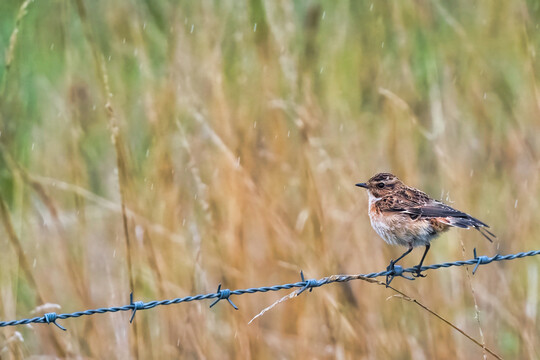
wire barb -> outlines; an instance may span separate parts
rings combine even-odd
[[[211,308],[221,300],[222,300],[226,299],[229,303],[235,310],[239,310],[239,308],[234,304],[230,298],[231,292],[229,289],[221,289],[221,284],[219,284],[216,293],[219,297],[210,305],[210,309]]]
[[[486,256],[482,256],[478,257],[476,252],[476,248],[474,248],[473,251],[474,259],[478,261],[477,262],[472,272],[473,276],[475,274],[479,266],[482,265],[488,264],[493,261],[494,261],[496,257],[492,258],[490,258]]]
[[[402,277],[406,279],[414,281],[415,279],[411,277],[404,275],[404,271],[410,272],[414,272],[409,269],[404,269],[401,265],[397,265],[393,264],[393,265],[388,267],[387,269],[386,280],[386,286],[387,288],[396,276]],[[416,268],[414,271],[417,272]]]
[[[299,291],[297,295],[299,295],[305,291],[309,289],[309,292],[312,292],[313,288],[321,286],[318,281],[317,279],[311,279],[305,280],[304,275],[302,270],[300,274],[301,276],[301,282],[306,284],[299,290]]]
[[[475,248],[473,259],[456,261],[422,266],[419,270],[417,267],[403,268],[396,264],[393,268],[389,267],[384,271],[353,275],[333,275],[318,280],[314,279],[306,280],[302,271],[301,275],[301,282],[234,290],[222,289],[220,283],[216,293],[202,294],[166,300],[145,302],[139,301],[133,302],[133,294],[130,294],[130,304],[119,307],[112,307],[93,309],[64,314],[48,313],[40,317],[9,321],[0,321],[0,327],[23,325],[34,323],[52,323],[63,330],[67,330],[56,322],[57,319],[77,318],[83,316],[122,311],[132,311],[130,323],[134,318],[136,311],[150,309],[158,306],[169,305],[208,299],[216,299],[209,307],[213,307],[218,301],[226,299],[238,311],[238,307],[230,299],[230,295],[241,295],[262,292],[277,291],[294,288],[300,288],[298,294],[316,287],[338,282],[346,282],[354,280],[388,276],[387,281],[397,276],[411,280],[415,280],[403,274],[408,273],[417,273],[421,271],[434,270],[456,266],[475,265],[473,274],[479,266],[498,261],[521,259],[527,257],[540,255],[540,250],[535,250],[513,254],[502,255],[498,254],[492,257],[482,256],[477,256]]]
[[[45,322],[48,324],[52,323],[62,330],[65,331],[67,331],[67,329],[60,325],[56,322],[58,315],[54,312],[50,312],[52,313],[45,313],[43,317]]]
[[[132,323],[137,310],[144,310],[144,302],[140,301],[133,302],[133,292],[131,292],[130,295],[130,307],[132,308],[132,312],[130,320],[130,323]]]

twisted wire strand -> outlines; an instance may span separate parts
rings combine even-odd
[[[42,316],[18,320],[0,322],[0,327],[23,325],[33,323],[38,323],[53,324],[63,330],[67,330],[56,322],[59,319],[77,318],[83,316],[87,316],[111,312],[126,311],[132,311],[130,322],[132,321],[135,315],[136,311],[152,309],[158,306],[177,304],[194,301],[200,301],[208,299],[217,299],[209,306],[211,307],[221,300],[227,300],[238,311],[238,307],[231,301],[230,296],[235,295],[236,296],[261,292],[277,291],[294,288],[301,288],[298,294],[308,290],[335,282],[346,282],[363,278],[372,278],[384,276],[388,276],[392,277],[399,276],[409,279],[404,273],[418,273],[418,268],[403,268],[399,265],[395,265],[395,269],[365,274],[351,275],[340,275],[327,277],[320,279],[305,279],[301,271],[301,281],[293,283],[233,290],[227,289],[221,289],[221,283],[218,287],[215,293],[200,294],[167,300],[145,302],[139,301],[133,302],[133,297],[131,293],[130,298],[130,304],[122,306],[101,308],[62,314],[48,313]],[[479,266],[489,264],[493,262],[499,261],[520,259],[526,257],[540,255],[540,250],[531,251],[505,255],[496,255],[492,257],[484,256],[476,256],[476,248],[473,259],[422,266],[420,271],[434,270],[456,266],[475,265],[473,275]]]

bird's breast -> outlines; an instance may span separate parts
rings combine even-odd
[[[437,236],[441,229],[435,228],[429,219],[418,219],[412,220],[408,215],[396,212],[383,212],[377,207],[376,202],[370,204],[369,213],[370,220],[372,227],[379,236],[387,243],[391,245],[411,246],[424,246],[430,243],[433,238]]]

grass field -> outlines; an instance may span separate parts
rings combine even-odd
[[[405,249],[387,246],[370,227],[365,191],[353,185],[381,171],[391,171],[406,182],[490,224],[498,240],[491,245],[475,231],[453,230],[434,242],[426,264],[472,258],[473,247],[483,256],[540,249],[540,92],[539,87],[540,3],[532,1],[250,1],[21,1],[0,1],[0,216],[0,321],[128,304],[131,289],[136,300],[149,301],[213,292],[221,282],[224,288],[235,289],[300,281],[300,269],[311,279],[336,274],[381,271]],[[232,296],[240,311],[223,302],[208,310],[209,300],[139,311],[131,325],[129,311],[59,321],[68,331],[41,324],[0,329],[0,358],[12,359],[43,356],[94,358],[281,359],[464,359],[493,358],[489,353],[416,304],[377,284],[358,281],[321,287],[280,304],[249,324],[254,316],[289,292]],[[442,269],[414,282],[396,278],[392,285],[454,324],[503,359],[540,359],[539,258],[484,265],[473,277],[467,268]],[[415,265],[423,252],[419,249],[403,261],[405,266]]]

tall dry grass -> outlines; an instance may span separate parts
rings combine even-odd
[[[435,242],[427,263],[470,258],[474,247],[486,255],[538,249],[540,196],[540,95],[537,81],[540,8],[535,1],[499,2],[323,2],[249,1],[245,2],[85,1],[8,2],[0,2],[0,113],[0,247],[0,316],[2,320],[126,304],[132,289],[137,300],[163,299],[215,291],[218,282],[231,289],[298,281],[300,269],[311,279],[339,273],[363,273],[381,270],[402,251],[385,245],[369,227],[366,195],[353,185],[380,171],[391,171],[407,182],[491,224],[499,239],[493,247],[475,232],[453,230]],[[480,358],[482,349],[428,312],[383,287],[360,281],[327,286],[283,303],[248,325],[250,319],[285,293],[256,294],[233,298],[240,311],[221,303],[210,310],[206,301],[138,311],[134,325],[129,325],[129,312],[62,320],[69,332],[42,325],[5,328],[0,331],[0,357],[13,358],[47,355],[96,358],[412,358],[417,359]],[[398,279],[392,285],[451,322],[504,358],[538,358],[538,260],[532,258],[482,267],[474,277],[461,268],[441,270],[415,282]],[[404,265],[414,265],[421,254],[415,251]]]

